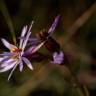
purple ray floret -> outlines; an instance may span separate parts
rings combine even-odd
[[[53,23],[49,29],[48,32],[48,33],[50,37],[53,33],[58,24],[60,17],[60,15],[58,15],[55,19]]]
[[[59,53],[55,52],[53,54],[53,61],[50,62],[53,64],[59,64],[63,63],[64,59],[64,54],[61,50]]]

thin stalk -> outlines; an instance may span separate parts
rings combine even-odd
[[[16,46],[16,38],[14,29],[13,25],[10,14],[9,13],[5,3],[4,0],[0,0],[0,10],[2,13],[5,19],[9,29],[12,36],[13,41]]]

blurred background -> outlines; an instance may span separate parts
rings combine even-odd
[[[54,65],[47,61],[37,62],[32,62],[34,69],[35,70],[31,71],[25,65],[22,73],[19,72],[18,68],[16,69],[9,82],[7,80],[8,74],[9,76],[10,71],[4,73],[0,73],[0,96],[96,96],[96,4],[95,0],[0,0],[0,38],[5,38],[11,42],[12,43],[13,43],[12,36],[11,32],[15,32],[16,37],[20,36],[22,27],[25,25],[30,24],[32,20],[34,20],[34,24],[32,30],[32,34],[34,37],[36,33],[40,32],[40,30],[49,28],[57,15],[60,15],[60,21],[53,35],[53,38],[60,44],[61,48],[64,52],[68,61],[63,63],[65,64],[61,65]],[[0,52],[7,50],[0,41]],[[43,48],[45,51],[41,50],[39,50],[45,54],[48,54],[47,50]]]

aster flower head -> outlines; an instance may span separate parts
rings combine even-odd
[[[1,39],[1,40],[5,46],[7,48],[11,51],[9,52],[5,52],[1,54],[0,55],[0,64],[1,62],[0,67],[0,72],[5,72],[11,69],[12,69],[11,73],[9,75],[8,80],[9,80],[13,72],[18,65],[19,65],[19,68],[21,72],[23,68],[23,61],[32,71],[33,69],[31,62],[27,59],[27,58],[23,56],[25,53],[25,48],[27,44],[29,38],[31,34],[31,30],[33,23],[32,21],[32,23],[29,28],[28,30],[27,26],[24,26],[24,27],[21,33],[21,37],[24,37],[26,39],[20,39],[20,42],[18,47],[14,45],[9,43],[7,40],[3,39]]]
[[[40,37],[41,41],[45,41],[45,44],[44,44],[46,48],[49,52],[51,52],[53,59],[54,60],[50,62],[53,64],[62,64],[64,60],[64,53],[60,50],[60,46],[59,43],[58,43],[51,37],[54,31],[58,24],[60,17],[60,15],[58,15],[55,19],[48,31],[45,30],[39,33],[39,39]]]

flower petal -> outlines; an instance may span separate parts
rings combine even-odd
[[[38,38],[32,38],[34,37],[28,39],[30,40],[27,41],[34,42],[38,42],[39,41]]]
[[[28,41],[29,37],[31,34],[31,29],[33,24],[33,20],[30,26],[26,36],[24,41],[22,45],[22,54],[24,50]]]
[[[33,69],[31,62],[27,59],[28,58],[22,57],[22,58],[23,60],[32,71]]]
[[[2,57],[0,57],[0,64],[1,62],[4,58]]]
[[[30,37],[28,41],[31,42],[38,42],[38,39],[34,37],[31,37],[31,39]],[[24,41],[25,37],[23,36],[21,37],[19,37],[19,39],[23,39]]]
[[[47,37],[51,36],[55,29],[59,21],[60,16],[58,15],[55,19],[53,23],[48,31],[49,36]]]
[[[22,37],[26,34],[27,30],[27,26],[24,26],[22,30],[21,37]]]
[[[0,56],[12,56],[16,55],[16,53],[6,52],[2,53],[4,54],[0,54]]]
[[[1,61],[2,65],[1,63],[0,67],[4,67],[8,66],[16,61],[14,59],[10,59],[2,63]]]
[[[9,81],[13,73],[17,66],[20,62],[21,61],[16,61],[14,66],[8,77],[8,81]]]
[[[16,62],[13,63],[1,69],[0,68],[0,72],[4,72],[9,70],[13,68],[16,63]]]
[[[1,40],[6,47],[10,50],[16,48],[17,48],[17,47],[11,44],[6,40],[2,38]]]
[[[27,26],[24,26],[21,34],[21,37],[24,37],[27,31]],[[24,39],[20,39],[20,43],[19,48],[23,47],[22,46],[22,42],[23,44]]]
[[[35,46],[41,43],[41,41],[36,38],[31,37],[31,38],[28,39],[28,43],[27,46],[31,46],[29,45]],[[19,37],[19,39],[23,39],[24,41],[25,37]]]
[[[9,60],[11,57],[9,56],[5,56],[1,58],[0,63],[4,63],[4,62]]]
[[[31,53],[34,53],[38,50],[44,45],[45,41],[41,43],[34,48]]]
[[[53,61],[51,61],[51,63],[56,64],[61,64],[64,60],[64,54],[61,50],[59,54],[56,52],[53,53]]]
[[[22,72],[23,68],[23,64],[22,59],[19,65],[20,72]]]
[[[27,34],[27,35],[22,45],[22,50],[24,51],[25,48],[28,41],[29,37],[31,34],[31,32],[30,32],[28,33]]]
[[[23,56],[25,56],[32,53],[32,52],[36,46],[33,46],[29,48],[24,52]]]

